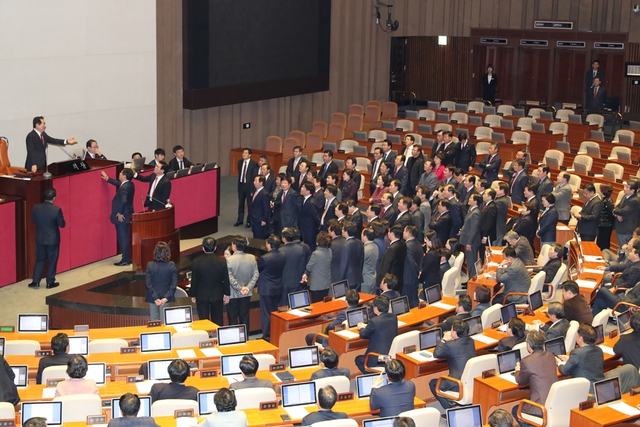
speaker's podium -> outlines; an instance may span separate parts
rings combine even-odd
[[[138,213],[134,213],[131,217],[132,248],[131,249],[132,261],[135,266],[137,271],[145,271],[148,262],[154,260],[154,251],[156,244],[160,241],[166,242],[169,246],[171,250],[171,260],[177,263],[180,257],[180,230],[175,228],[175,208],[172,206],[165,209]]]

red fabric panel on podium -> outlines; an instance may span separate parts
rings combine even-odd
[[[16,255],[16,229],[14,225],[16,220],[15,213],[15,202],[0,203],[0,217],[4,223],[4,227],[0,227],[0,253],[0,286],[4,286],[16,282],[16,264],[17,260]]]

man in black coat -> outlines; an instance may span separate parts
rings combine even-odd
[[[486,189],[483,195],[483,205],[481,209],[480,227],[481,229],[481,241],[483,246],[491,245],[497,237],[497,227],[496,223],[497,219],[497,207],[494,201],[496,194],[495,190],[491,189]],[[485,252],[484,248],[481,248],[480,252],[480,256],[484,264]],[[487,237],[490,239],[487,241]]]
[[[295,146],[293,149],[293,157],[289,159],[286,170],[286,175],[293,177],[297,176],[300,171],[300,162],[304,161],[306,162],[307,160],[302,154],[303,149],[299,146]]]
[[[271,211],[270,204],[270,196],[265,187],[265,177],[260,175],[254,178],[254,185],[255,189],[250,200],[249,210],[251,221],[251,225],[254,239],[266,239],[268,235],[268,231],[269,219]]]
[[[399,225],[393,225],[388,231],[388,237],[390,241],[389,247],[387,249],[384,253],[377,269],[376,282],[378,287],[386,274],[392,274],[396,276],[398,280],[397,288],[402,290],[403,282],[403,273],[407,249],[406,245],[402,239],[403,233],[403,228]]]
[[[512,203],[522,205],[524,200],[524,189],[528,182],[528,175],[524,169],[525,159],[517,159],[513,161],[514,170],[514,174],[511,179],[510,184],[510,196],[512,200]]]
[[[2,355],[0,355],[0,402],[7,402],[16,405],[21,401],[18,393],[17,387],[14,382],[15,374]]]
[[[280,196],[281,205],[280,210],[280,221],[282,229],[289,227],[298,227],[298,217],[302,204],[301,195],[291,188],[290,180],[286,179],[281,181],[281,186],[282,192]]]
[[[349,220],[355,224],[357,232],[355,237],[359,240],[361,239],[361,234],[363,229],[363,225],[365,222],[365,217],[358,207],[357,202],[353,200],[348,200],[350,201],[346,202],[349,210]]]
[[[342,255],[340,261],[340,278],[347,281],[350,289],[355,289],[359,291],[363,281],[364,247],[362,242],[356,238],[357,234],[357,229],[355,224],[349,220],[345,220],[342,225],[343,227],[342,235],[345,240]]]
[[[340,271],[341,263],[343,256],[345,242],[345,238],[342,236],[343,224],[334,218],[335,219],[330,220],[328,226],[328,232],[332,239],[331,247],[330,247],[332,255],[331,262],[331,283],[346,279],[341,276]]]
[[[118,181],[111,178],[103,171],[102,178],[110,184],[116,186],[117,190],[112,202],[112,209],[110,219],[111,223],[115,225],[118,244],[122,254],[122,258],[120,262],[113,264],[117,266],[127,266],[131,264],[130,218],[133,213],[133,200],[135,192],[135,185],[131,182],[134,173],[130,168],[125,168],[120,172]]]
[[[324,196],[325,204],[323,208],[322,213],[320,213],[320,226],[323,231],[328,231],[330,221],[337,218],[335,212],[335,208],[338,206],[339,202],[336,196],[338,191],[337,187],[331,184],[327,185],[324,191]]]
[[[595,241],[598,233],[598,226],[601,214],[604,207],[603,203],[597,194],[594,184],[590,183],[586,183],[583,188],[583,192],[586,199],[582,209],[579,213],[574,213],[573,215],[578,221],[576,229],[580,234],[581,240],[588,241]]]
[[[418,292],[418,277],[421,271],[421,262],[423,253],[421,244],[416,238],[420,232],[415,225],[407,225],[403,231],[403,237],[405,240],[406,250],[406,254],[404,266],[403,282],[402,295],[407,295],[411,309],[419,305]]]
[[[46,134],[46,122],[42,116],[38,116],[33,119],[33,130],[27,135],[26,140],[27,156],[25,164],[25,167],[28,171],[35,172],[39,169],[45,169],[47,164],[46,157],[46,144],[63,145],[72,145],[77,143],[74,137],[66,140],[53,138]]]
[[[409,172],[404,165],[405,159],[403,155],[398,155],[395,159],[395,163],[393,168],[390,172],[393,179],[400,181],[401,185],[399,189],[401,194],[407,194],[409,183]]]
[[[69,345],[69,339],[67,333],[59,333],[51,338],[51,348],[53,352],[53,355],[40,358],[36,378],[36,384],[42,384],[42,373],[47,367],[54,366],[66,366],[72,355],[68,355]]]
[[[481,178],[486,179],[489,187],[494,181],[498,180],[498,175],[502,162],[502,160],[498,154],[499,149],[499,145],[496,143],[491,143],[489,150],[489,154],[477,165],[482,171]]]
[[[453,136],[452,131],[444,131],[444,146],[442,150],[442,154],[443,158],[442,164],[446,167],[450,165],[454,165],[458,154],[458,144],[452,140]]]
[[[211,319],[212,322],[218,325],[223,325],[223,306],[224,300],[228,300],[230,293],[230,282],[226,260],[215,253],[216,247],[216,239],[212,237],[205,237],[202,244],[204,254],[199,256],[193,261],[192,268],[192,272],[191,287],[190,291],[192,302],[196,304],[199,319]]]
[[[252,151],[249,147],[243,150],[242,157],[238,163],[238,182],[237,186],[238,200],[238,214],[236,223],[234,223],[234,227],[242,225],[244,221],[244,215],[245,203],[249,204],[249,199],[254,190],[254,185],[253,185],[255,176],[258,175],[258,165],[255,161],[251,159]],[[250,223],[248,223],[246,228],[250,228]]]
[[[323,180],[326,179],[327,175],[332,174],[337,174],[339,170],[338,166],[333,160],[333,150],[325,150],[323,154],[323,160],[324,162],[319,171],[319,175]]]
[[[463,132],[458,135],[460,142],[458,150],[458,154],[456,160],[455,166],[461,168],[464,173],[473,172],[477,156],[475,146],[468,141],[467,133]]]
[[[169,166],[172,171],[177,171],[181,169],[189,168],[195,165],[187,159],[184,154],[184,150],[182,146],[176,144],[173,149],[174,158],[169,162]]]
[[[154,211],[164,209],[169,201],[172,185],[169,178],[165,174],[170,171],[169,165],[164,162],[160,162],[155,164],[154,173],[147,176],[143,176],[137,173],[134,174],[134,178],[140,181],[149,182],[150,184],[144,204],[150,211]]]
[[[60,242],[60,233],[59,228],[64,228],[66,225],[61,208],[53,204],[57,194],[55,188],[48,188],[44,193],[44,202],[34,206],[31,215],[32,221],[36,226],[36,261],[34,266],[32,283],[27,286],[38,290],[43,273],[45,262],[48,261],[48,267],[46,277],[46,288],[49,289],[59,286],[59,283],[55,281]]]
[[[394,313],[389,313],[389,299],[384,296],[377,296],[373,302],[373,311],[376,316],[370,319],[367,324],[359,323],[358,326],[360,338],[369,339],[369,344],[364,355],[356,356],[355,363],[363,374],[367,374],[365,367],[366,356],[370,353],[377,353],[383,355],[388,354],[394,337],[398,335],[398,326],[397,317]]]
[[[415,145],[414,143],[412,150],[412,156],[414,160],[410,169],[409,170],[409,184],[407,188],[408,193],[402,193],[403,195],[408,196],[412,196],[416,194],[416,188],[424,171],[424,162],[422,148],[420,145]]]
[[[438,239],[441,244],[445,244],[452,230],[452,219],[449,210],[451,205],[450,200],[442,199],[437,202],[437,207],[438,215],[432,217],[432,221],[429,226],[431,230],[435,231]]]
[[[282,240],[284,245],[280,247],[279,251],[285,255],[286,259],[282,276],[283,292],[282,296],[280,300],[280,306],[288,305],[288,294],[305,289],[305,285],[301,283],[301,279],[305,271],[306,266],[310,256],[310,251],[302,244],[296,243],[299,231],[294,227],[285,227],[282,231]]]
[[[299,227],[303,240],[309,247],[311,251],[314,251],[316,247],[316,238],[318,233],[320,216],[319,211],[315,198],[312,196],[315,190],[315,186],[312,182],[306,181],[299,192],[303,198],[302,205],[298,219]]]
[[[260,296],[260,314],[261,326],[264,340],[270,341],[270,327],[271,313],[277,310],[283,291],[282,277],[286,262],[286,255],[278,249],[282,243],[276,235],[270,235],[266,240],[266,244],[267,252],[258,259],[257,263],[260,274],[256,285]]]

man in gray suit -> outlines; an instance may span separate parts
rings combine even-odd
[[[594,184],[590,183],[586,183],[583,188],[583,190],[586,200],[581,211],[573,215],[578,221],[576,229],[580,234],[581,240],[588,241],[595,241],[598,233],[598,227],[600,216],[604,206],[596,191]]]
[[[515,231],[511,231],[506,234],[505,239],[509,245],[513,247],[515,250],[517,258],[521,260],[525,266],[530,265],[535,265],[535,261],[533,251],[529,242],[525,237],[519,236]]]
[[[552,193],[556,199],[555,205],[558,215],[558,221],[568,225],[571,215],[570,211],[572,196],[572,189],[568,182],[570,178],[570,174],[566,172],[560,172],[557,179],[557,184],[558,184]]]
[[[362,241],[364,244],[364,258],[362,274],[363,278],[363,282],[361,288],[361,292],[368,294],[374,294],[377,288],[376,283],[376,266],[379,253],[379,250],[377,246],[373,241],[375,237],[375,233],[373,228],[367,227],[362,232]]]
[[[233,255],[227,259],[231,293],[229,301],[227,305],[227,312],[229,325],[245,324],[247,333],[249,332],[249,307],[253,289],[259,277],[259,272],[254,255],[243,253],[248,245],[248,238],[241,236],[236,236],[232,243]]]
[[[480,210],[478,207],[482,202],[482,196],[478,194],[472,194],[468,200],[469,210],[467,214],[462,228],[460,234],[459,243],[464,246],[465,257],[467,261],[467,269],[469,277],[472,277],[476,275],[475,266],[481,241],[480,230]]]
[[[593,393],[593,383],[605,379],[603,368],[604,362],[603,352],[601,348],[594,345],[597,337],[595,329],[591,325],[581,324],[578,329],[576,340],[578,348],[571,350],[569,356],[565,355],[556,356],[559,360],[559,369],[562,375],[570,375],[574,378],[582,377],[587,379],[591,382],[590,393]],[[560,365],[560,361],[567,362]]]
[[[504,285],[500,292],[492,299],[492,304],[502,303],[505,295],[511,292],[517,292],[528,293],[531,282],[530,276],[525,266],[521,260],[517,258],[515,249],[508,245],[503,251],[503,262],[498,268],[496,275],[496,280]],[[527,296],[513,296],[508,298],[508,302],[514,302],[519,305],[527,302]]]
[[[433,189],[437,188],[438,183],[438,179],[437,175],[433,171],[433,167],[434,163],[433,160],[426,160],[423,167],[424,173],[422,174],[418,183],[418,187],[425,185],[429,187],[429,189]]]
[[[636,194],[640,184],[639,181],[634,180],[626,183],[623,188],[624,196],[620,202],[613,211],[616,218],[614,225],[620,248],[621,247],[626,244],[631,238],[634,229],[637,225],[640,206],[640,200]]]
[[[239,366],[242,373],[243,380],[238,382],[231,382],[228,388],[236,390],[250,388],[274,388],[272,381],[255,378],[259,367],[259,363],[253,355],[246,355],[240,360]]]
[[[429,201],[429,197],[431,196],[431,191],[430,187],[426,186],[419,186],[417,196],[420,200],[419,210],[421,211],[424,217],[424,226],[423,233],[426,234],[429,230],[429,225],[431,221],[432,206]]]

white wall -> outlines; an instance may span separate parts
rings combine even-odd
[[[32,128],[33,116],[45,116],[48,135],[58,138],[77,138],[79,144],[68,148],[78,152],[90,138],[98,140],[102,153],[109,159],[118,160],[129,159],[132,152],[139,151],[152,159],[157,140],[156,75],[156,0],[0,0],[0,25],[2,37],[0,44],[0,135],[8,137],[10,142],[9,154],[12,165],[24,167],[26,155],[25,138]],[[67,159],[66,155],[56,147],[50,147],[49,162]]]

